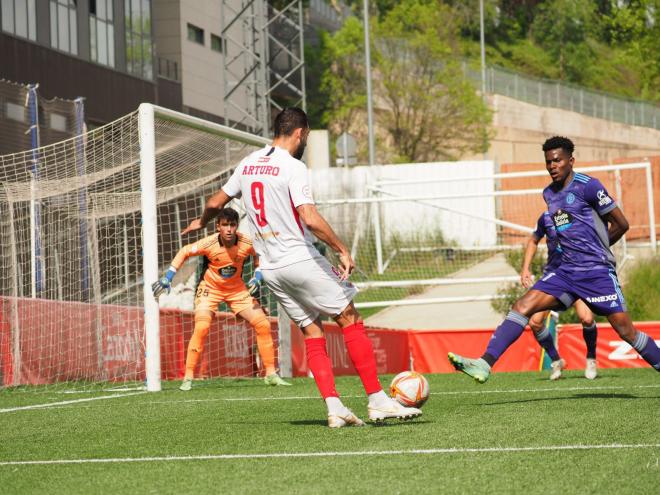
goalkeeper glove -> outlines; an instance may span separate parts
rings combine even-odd
[[[256,268],[254,272],[253,278],[249,280],[247,285],[250,295],[254,296],[258,291],[260,287],[263,280],[263,276],[260,268]]]
[[[176,268],[170,267],[163,277],[162,277],[156,282],[152,285],[152,289],[154,297],[157,298],[165,291],[169,294],[171,287],[171,282],[176,272]]]

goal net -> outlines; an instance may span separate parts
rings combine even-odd
[[[523,247],[545,208],[541,193],[548,182],[547,171],[537,165],[499,172],[492,161],[475,161],[375,166],[313,171],[313,186],[320,209],[350,246],[358,268],[353,279],[361,290],[356,299],[356,305],[367,318],[385,307],[487,301],[501,297],[497,292],[507,284],[518,283]],[[620,269],[641,249],[655,250],[654,199],[650,162],[628,164],[576,167],[576,171],[587,173],[599,179],[625,212],[631,226],[626,236],[613,247]],[[545,259],[545,241],[539,245],[538,260]]]
[[[8,386],[78,382],[145,382],[150,390],[160,389],[160,379],[180,379],[183,375],[187,343],[193,331],[193,295],[197,280],[199,259],[193,257],[176,273],[171,294],[161,298],[161,308],[151,294],[151,284],[158,279],[181,247],[213,232],[210,224],[208,230],[182,238],[178,232],[201,213],[206,198],[219,189],[236,163],[266,141],[262,138],[149,105],[141,105],[140,110],[76,138],[30,151],[0,156],[0,329],[1,385]],[[252,329],[220,307],[211,329],[197,376],[253,376],[261,371]],[[246,266],[244,277],[251,276],[252,266]],[[262,303],[272,306],[266,293]]]

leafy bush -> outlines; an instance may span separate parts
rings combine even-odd
[[[623,289],[624,295],[631,318],[635,321],[639,321],[660,320],[660,255],[641,262],[628,274],[627,281]]]

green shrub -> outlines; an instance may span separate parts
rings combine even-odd
[[[627,282],[623,288],[624,295],[631,318],[635,321],[639,321],[660,320],[660,255],[655,257],[642,261],[632,269],[627,278]]]

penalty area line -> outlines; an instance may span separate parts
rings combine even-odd
[[[145,391],[136,392],[95,397],[78,399],[65,401],[37,404],[26,406],[22,406],[0,409],[0,413],[5,413],[26,410],[40,409],[60,406],[93,401],[111,399],[136,395],[148,393]]]
[[[653,449],[660,448],[660,444],[607,444],[603,445],[564,445],[525,447],[496,447],[474,448],[452,448],[368,451],[303,452],[295,453],[288,452],[276,453],[248,454],[228,454],[185,456],[170,456],[129,458],[99,458],[77,459],[35,460],[25,461],[0,461],[0,466],[43,465],[113,463],[156,462],[215,460],[260,459],[295,458],[386,456],[411,455],[435,455],[477,453],[504,453],[593,450],[636,449]]]

